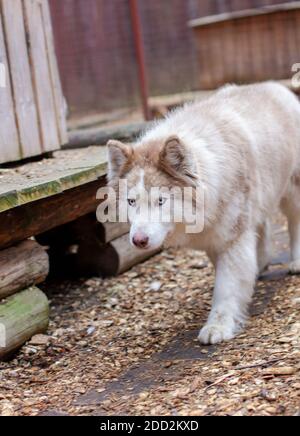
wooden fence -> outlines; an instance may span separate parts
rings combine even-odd
[[[194,30],[198,45],[198,58],[200,67],[199,82],[200,89],[213,89],[225,83],[248,83],[256,81],[288,79],[292,77],[292,66],[300,61],[300,2],[294,2],[270,7],[220,14],[190,21],[190,25]]]
[[[18,160],[42,154],[59,148],[67,139],[64,104],[54,47],[49,7],[47,0],[0,0],[0,60],[2,75],[5,74],[5,82],[0,89],[0,163]]]

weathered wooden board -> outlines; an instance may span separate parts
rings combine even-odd
[[[85,150],[63,151],[55,153],[52,159],[45,159],[41,161],[20,166],[15,169],[5,170],[0,170],[0,213],[15,207],[47,197],[58,194],[86,183],[96,180],[106,174],[107,160],[107,154],[106,147],[91,147]]]
[[[41,153],[39,130],[38,120],[32,81],[31,72],[27,48],[26,36],[24,24],[22,0],[1,0],[1,4],[4,26],[4,31],[9,61],[9,68],[12,79],[13,92],[15,104],[15,108],[20,137],[22,153],[22,157],[28,157]],[[13,108],[7,108],[8,111],[13,111]]]
[[[27,240],[13,247],[0,251],[0,299],[5,298],[27,287],[41,283],[45,280],[49,272],[49,259],[45,249],[36,242],[32,240]]]
[[[24,15],[26,32],[28,36],[28,48],[36,99],[41,137],[41,147],[44,152],[56,150],[60,140],[58,136],[58,128],[56,116],[56,111],[50,71],[49,66],[49,60],[45,34],[41,0],[27,0],[23,3],[25,13]]]
[[[60,78],[55,50],[51,18],[48,0],[42,0],[41,4],[42,10],[42,16],[46,41],[47,56],[48,58],[50,76],[52,84],[52,90],[54,98],[55,106],[55,110],[57,122],[58,129],[59,139],[61,145],[66,144],[68,141],[67,127],[66,114],[66,105],[63,94]]]
[[[0,88],[0,162],[10,161],[21,157],[21,152],[15,116],[13,108],[14,108],[14,104],[12,96],[11,81],[10,79],[9,68],[4,38],[2,21],[0,13],[0,61],[2,70],[1,71],[5,76],[5,86]],[[11,111],[7,109],[11,107]]]
[[[0,361],[7,357],[21,346],[35,334],[42,333],[47,329],[49,321],[49,304],[46,295],[34,286],[17,294],[0,303]]]
[[[34,235],[38,235],[59,226],[75,220],[80,217],[93,212],[95,213],[100,201],[96,199],[96,193],[98,189],[106,184],[106,177],[104,176],[93,182],[88,183],[52,196],[17,207],[0,213],[0,248],[5,248],[30,237]]]
[[[55,53],[48,0],[0,0],[0,67],[5,69],[6,75],[6,87],[0,86],[0,164],[19,160],[59,149],[61,145],[68,142],[66,122],[66,106],[62,91]]]

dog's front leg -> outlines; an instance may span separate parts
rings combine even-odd
[[[248,312],[248,307],[253,295],[257,271],[256,236],[255,231],[247,231],[240,236],[239,239],[223,252],[217,256],[216,267],[216,279],[211,313],[206,324],[200,332],[199,337],[200,342],[204,344],[213,344],[232,339],[240,330],[243,326],[247,318]]]

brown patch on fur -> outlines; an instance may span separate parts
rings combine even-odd
[[[141,144],[135,147],[125,144],[126,149],[127,159],[120,169],[119,176],[110,181],[108,185],[117,190],[118,179],[127,179],[129,189],[137,184],[140,179],[140,170],[144,168],[145,174],[144,183],[147,190],[153,187],[160,187],[171,188],[175,186],[184,187],[188,186],[195,187],[196,176],[192,174],[185,162],[182,167],[177,169],[172,167],[166,158],[165,152],[165,148],[171,141],[175,140],[180,141],[176,138],[170,138],[166,142],[160,141],[153,141]],[[184,146],[182,146],[182,159],[184,159]]]
[[[292,178],[292,182],[295,186],[299,187],[300,185],[300,173],[297,173],[293,175]]]
[[[159,165],[160,169],[171,176],[174,180],[178,180],[182,186],[191,186],[195,187],[196,185],[197,176],[193,172],[194,169],[195,171],[193,159],[190,155],[188,151],[177,136],[173,136],[168,139],[165,143],[163,148],[159,156]]]

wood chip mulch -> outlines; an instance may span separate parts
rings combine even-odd
[[[227,415],[300,415],[300,277],[287,275],[281,266],[273,266],[270,274],[258,283],[258,290],[248,327],[239,337],[228,343],[215,347],[203,347],[196,341],[197,331],[206,319],[210,306],[214,275],[212,267],[202,253],[170,250],[162,253],[119,277],[105,280],[96,278],[74,282],[47,283],[44,288],[51,301],[51,322],[48,334],[35,337],[21,349],[12,361],[0,364],[0,414],[5,415],[53,415],[57,414],[80,415]]]

